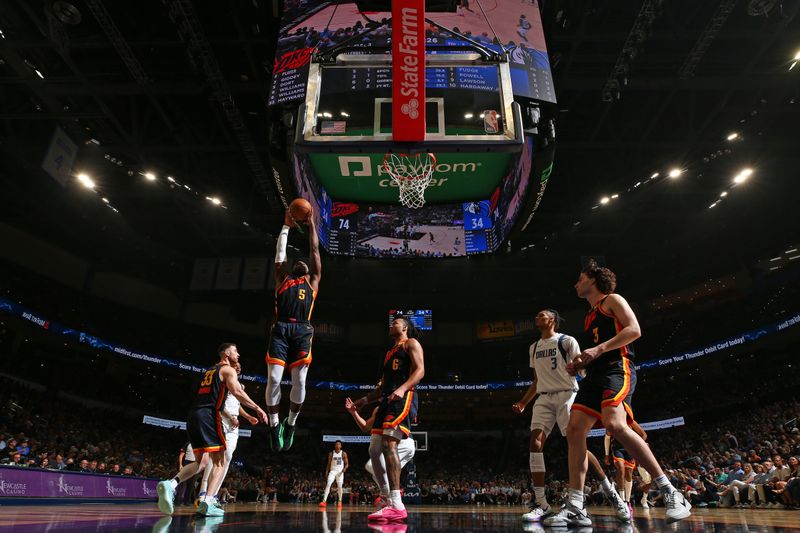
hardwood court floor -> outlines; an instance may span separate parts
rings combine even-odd
[[[409,517],[406,524],[368,525],[365,517],[372,510],[365,506],[345,506],[341,511],[332,506],[323,512],[313,505],[271,504],[236,504],[227,506],[224,519],[194,517],[194,509],[179,507],[173,517],[163,517],[154,504],[103,505],[33,505],[0,507],[0,532],[108,531],[125,532],[129,531],[215,533],[267,531],[271,532],[372,533],[426,533],[436,531],[467,532],[528,532],[560,531],[521,522],[520,516],[524,509],[515,507],[425,506],[409,507]],[[787,532],[800,532],[800,511],[780,510],[713,509],[694,509],[691,517],[676,524],[665,524],[663,508],[646,512],[636,508],[633,525],[622,525],[615,520],[609,507],[591,507],[590,513],[594,521],[593,528],[570,529],[570,531],[671,532]]]

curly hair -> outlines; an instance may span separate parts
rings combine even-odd
[[[613,271],[605,267],[601,267],[597,262],[592,259],[588,263],[583,269],[582,272],[588,277],[595,280],[598,290],[604,294],[609,294],[613,293],[617,285],[616,276]]]

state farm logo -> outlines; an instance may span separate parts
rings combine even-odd
[[[27,494],[27,483],[16,483],[8,482],[3,479],[0,479],[0,494],[7,496],[19,496]]]
[[[149,497],[153,497],[157,495],[157,491],[155,487],[156,486],[150,487],[149,487],[147,482],[143,480],[142,485],[142,489],[144,494]]]
[[[424,92],[424,62],[424,40],[419,37],[422,29],[420,17],[422,2],[408,0],[404,3],[420,5],[405,6],[400,9],[399,21],[400,25],[399,32],[400,36],[393,48],[393,54],[396,58],[393,66],[394,76],[399,82],[395,90],[400,92],[396,103],[399,104],[400,113],[412,120],[418,119],[422,115],[421,102]],[[397,91],[394,96],[398,96]]]
[[[64,475],[60,475],[57,483],[59,495],[62,493],[68,496],[84,496],[84,487],[81,485],[71,485],[66,482]]]
[[[401,105],[401,112],[406,115],[413,119],[419,118],[419,103],[418,99],[412,99],[408,103]]]
[[[127,491],[125,488],[115,487],[113,485],[111,479],[108,479],[106,484],[107,492],[110,495],[117,497],[122,497],[126,496]]]

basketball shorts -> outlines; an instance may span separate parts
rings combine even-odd
[[[615,465],[621,463],[625,468],[632,469],[636,468],[637,464],[635,460],[631,456],[624,448],[614,449],[613,456]]]
[[[226,450],[226,443],[225,434],[222,426],[220,413],[214,409],[210,408],[203,408],[190,411],[187,418],[187,431],[189,436],[189,440],[195,453],[204,452],[216,452]]]
[[[407,438],[410,434],[410,416],[414,402],[415,392],[412,390],[405,393],[404,397],[398,400],[390,402],[387,397],[382,398],[376,415],[371,434],[375,434],[389,436],[399,440]]]
[[[267,365],[275,364],[292,368],[303,365],[310,365],[312,357],[313,326],[309,323],[298,323],[276,322],[271,329],[269,348],[266,358]]]
[[[232,454],[235,450],[238,442],[239,432],[239,428],[233,426],[224,414],[222,417],[222,425],[224,433],[226,445],[226,452]]]
[[[629,424],[633,424],[632,399],[636,384],[636,372],[632,361],[627,358],[616,359],[609,362],[603,361],[602,358],[595,363],[602,366],[598,369],[595,364],[589,370],[586,377],[579,383],[579,390],[575,398],[572,409],[584,412],[596,418],[597,422],[594,427],[602,427],[601,418],[602,409],[608,407],[615,407],[622,404],[627,414]]]
[[[338,486],[342,486],[344,477],[344,473],[343,470],[332,470],[328,472],[327,483],[329,487],[335,480]]]
[[[541,393],[534,404],[532,412],[531,426],[531,430],[540,429],[547,437],[551,432],[557,423],[563,437],[566,436],[566,429],[569,421],[570,411],[577,392],[570,390],[565,390],[551,393]]]

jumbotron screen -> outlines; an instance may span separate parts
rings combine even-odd
[[[527,2],[515,0],[492,0],[479,8],[475,5],[461,6],[456,13],[429,12],[425,17],[438,24],[426,26],[426,47],[430,53],[440,48],[467,44],[459,35],[497,51],[506,50],[510,55],[511,78],[514,95],[549,102],[556,101],[538,2],[534,0]],[[388,25],[370,32],[372,26],[383,23],[392,15],[388,12],[360,12],[355,2],[327,0],[309,0],[302,2],[287,2],[284,8],[272,75],[273,79],[268,102],[269,106],[304,100],[309,70],[308,66],[312,52],[326,50],[346,41],[357,47],[378,48],[390,42],[391,31]],[[460,77],[456,74],[451,85],[446,75],[441,81],[449,88],[458,87]],[[366,89],[365,80],[357,80],[354,91]],[[476,87],[471,82],[470,87],[479,90],[491,90],[478,80]],[[433,78],[425,81],[429,87],[439,86]],[[369,79],[377,83],[379,78],[377,69]]]
[[[389,311],[389,326],[398,318],[404,318],[410,321],[414,327],[420,330],[432,330],[432,310],[428,309],[423,309],[397,310],[393,309]]]

